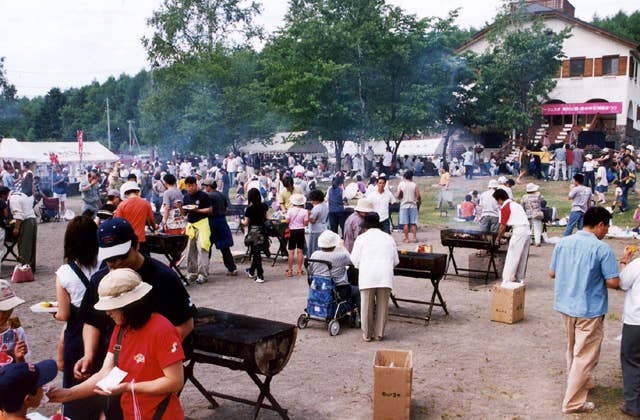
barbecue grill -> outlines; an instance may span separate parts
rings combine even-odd
[[[493,266],[493,273],[496,279],[499,277],[495,261],[495,254],[500,245],[496,241],[497,233],[485,232],[476,230],[454,229],[445,229],[440,231],[442,245],[448,247],[449,251],[449,262],[453,263],[456,275],[461,276],[460,271],[472,273],[485,273],[485,283],[487,283]],[[490,257],[488,266],[486,271],[458,267],[454,257],[454,248],[468,248],[488,251]]]
[[[272,395],[270,389],[270,383],[273,377],[285,367],[293,351],[297,333],[295,325],[265,319],[236,314],[205,308],[199,308],[195,321],[195,328],[193,334],[193,354],[185,370],[185,376],[211,404],[211,409],[219,406],[213,397],[226,399],[254,406],[253,418],[255,419],[262,408],[276,411],[284,419],[288,419],[287,410],[282,408]],[[257,401],[253,401],[208,390],[194,377],[194,363],[204,363],[227,367],[233,370],[244,370],[258,387],[260,391]],[[262,381],[257,375],[262,375],[266,378]],[[263,402],[266,397],[270,404]]]
[[[152,253],[161,254],[165,256],[169,262],[169,266],[176,272],[185,285],[189,284],[186,277],[179,268],[180,263],[182,258],[182,254],[188,243],[188,237],[183,234],[146,234],[146,242],[140,245],[140,251],[144,253]]]
[[[392,313],[392,315],[402,317],[418,319],[424,319],[427,324],[430,320],[432,312],[434,306],[438,306],[443,308],[444,312],[448,315],[448,311],[445,303],[439,290],[439,283],[446,271],[447,255],[443,254],[409,252],[405,251],[399,251],[399,263],[394,269],[394,275],[416,278],[429,279],[433,285],[433,290],[430,301],[423,301],[412,299],[398,298],[392,292],[390,296],[395,307],[399,309],[398,302],[406,302],[426,305],[428,308],[425,316],[418,316],[402,313]],[[436,304],[436,297],[438,301]]]

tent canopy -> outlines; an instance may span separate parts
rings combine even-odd
[[[70,142],[19,142],[15,139],[4,138],[0,144],[0,158],[7,160],[26,161],[40,163],[50,163],[50,153],[55,153],[58,157],[59,163],[75,163],[80,162],[80,157],[78,149],[78,143],[74,141]],[[96,162],[114,162],[119,160],[118,155],[114,154],[99,142],[83,142],[83,148],[82,161],[87,163]]]
[[[291,147],[295,144],[294,139],[308,133],[305,131],[301,132],[286,132],[276,133],[268,142],[253,141],[239,148],[240,151],[248,153],[287,153]]]
[[[293,144],[288,150],[289,153],[299,153],[322,154],[327,154],[327,149],[320,141],[314,140],[303,140]]]

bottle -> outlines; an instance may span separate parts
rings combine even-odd
[[[629,235],[630,231],[628,224],[626,227],[625,233],[626,231],[626,235]]]

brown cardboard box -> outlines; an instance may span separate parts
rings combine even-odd
[[[376,351],[374,365],[374,393],[373,402],[374,420],[396,420],[409,419],[410,415],[412,376],[413,367],[412,362],[412,351],[390,350],[381,349]]]
[[[491,320],[504,323],[512,324],[524,319],[525,289],[525,284],[509,282],[504,285],[500,284],[494,286],[492,292],[491,316]]]

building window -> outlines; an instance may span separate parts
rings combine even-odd
[[[585,58],[571,58],[570,61],[570,77],[581,77],[584,75],[585,63]]]
[[[619,56],[609,56],[607,57],[603,57],[603,75],[617,75],[618,73],[619,60]]]

